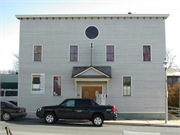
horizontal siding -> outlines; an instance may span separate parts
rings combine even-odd
[[[144,112],[142,113],[151,112],[155,112],[159,113],[164,111],[164,98],[165,80],[164,71],[162,64],[165,54],[165,29],[164,20],[161,18],[144,18],[131,18],[123,18],[89,19],[91,18],[83,19],[74,18],[73,20],[71,19],[47,19],[37,19],[21,20],[20,25],[20,58],[19,81],[19,105],[27,107],[27,110],[33,111],[43,105],[58,104],[66,98],[75,97],[80,97],[75,95],[75,85],[73,80],[71,77],[73,66],[90,66],[90,42],[93,42],[94,46],[93,53],[93,66],[111,66],[112,78],[109,83],[109,95],[107,98],[107,104],[115,105],[119,112],[125,113]],[[31,73],[45,73],[45,94],[31,94]],[[62,96],[58,97],[52,96],[52,75],[62,75]],[[132,97],[123,97],[122,84],[122,77],[128,75],[132,77]],[[142,62],[142,48],[143,44],[148,44],[152,46],[152,62]],[[43,46],[43,62],[33,62],[33,45],[40,44]],[[79,46],[79,62],[69,62],[69,45],[76,44]],[[85,30],[90,25],[96,26],[100,33],[96,40],[92,40],[86,39]],[[105,49],[105,45],[115,45],[115,62],[106,62],[105,59],[106,54]],[[103,82],[99,82],[98,85],[102,85],[104,89],[104,94],[106,94],[107,85]],[[78,83],[78,93],[80,93],[80,85],[87,85],[90,83]],[[91,84],[97,85],[97,83],[93,82]]]

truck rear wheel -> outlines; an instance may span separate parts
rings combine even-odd
[[[56,122],[56,117],[54,113],[50,112],[51,113],[47,113],[44,118],[45,122],[49,124],[52,124]]]
[[[94,115],[92,121],[93,125],[96,126],[100,126],[98,127],[102,126],[103,122],[104,122],[103,117],[102,115]]]

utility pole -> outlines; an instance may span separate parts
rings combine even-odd
[[[163,65],[165,69],[165,124],[167,124],[168,120],[168,97],[167,84],[167,74],[166,73],[168,60],[167,62],[166,57],[163,62]]]

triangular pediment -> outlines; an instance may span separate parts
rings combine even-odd
[[[98,68],[94,67],[91,66],[89,67],[84,68],[86,67],[74,67],[73,69],[73,73],[75,72],[77,73],[72,76],[74,78],[111,78],[111,77],[110,75],[105,73],[105,72],[103,72],[103,69],[106,69],[105,71],[107,71],[107,68],[108,67],[96,67]],[[109,66],[108,69],[110,70]]]
[[[98,71],[93,68],[91,68],[87,70],[80,75],[105,75],[103,74],[102,73]]]

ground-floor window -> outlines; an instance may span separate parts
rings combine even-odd
[[[35,93],[33,94],[38,93],[44,93],[45,81],[45,74],[33,73],[32,76],[32,93]]]
[[[53,79],[53,96],[61,96],[61,76],[54,76]]]
[[[123,96],[131,96],[131,77],[123,77]]]

